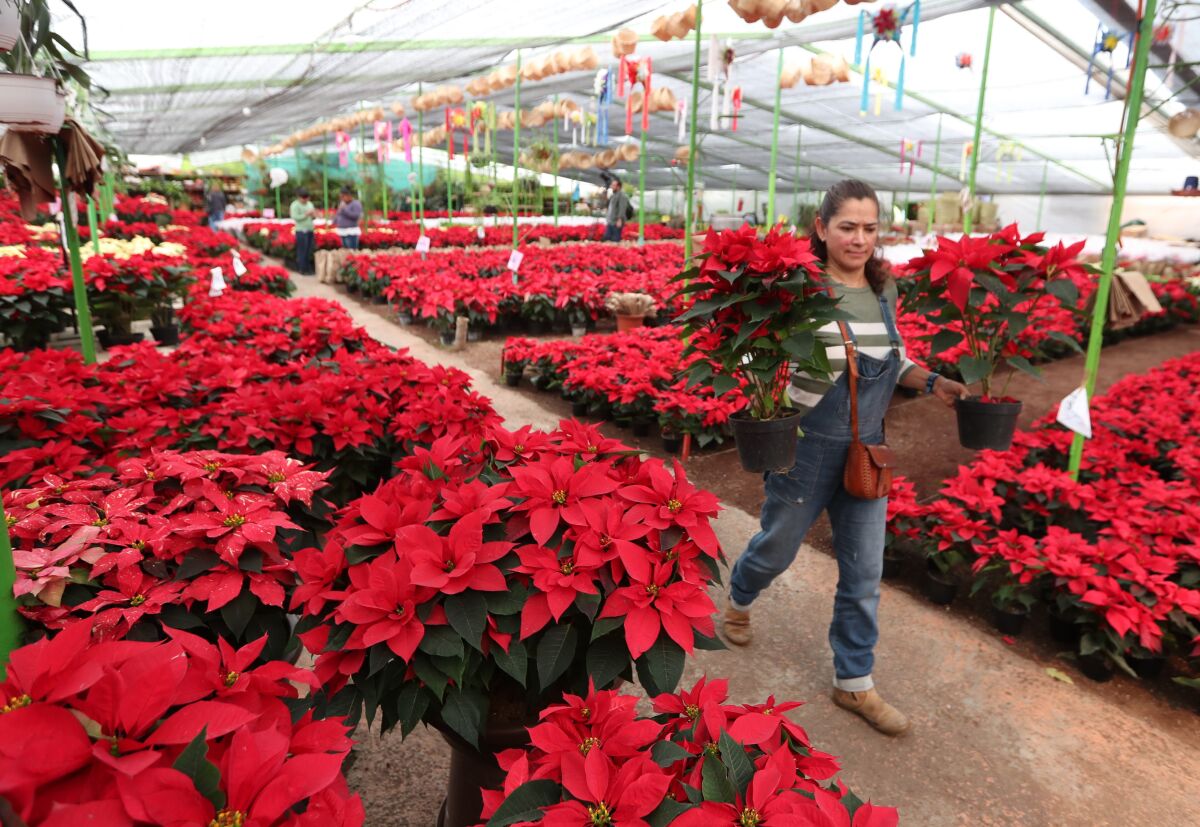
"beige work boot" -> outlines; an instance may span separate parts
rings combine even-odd
[[[859,715],[881,733],[891,736],[898,736],[907,732],[911,725],[909,720],[905,715],[885,701],[874,688],[864,692],[849,692],[834,688],[831,700],[838,706]]]
[[[746,646],[752,642],[753,635],[750,622],[750,615],[748,611],[740,611],[730,607],[725,610],[723,625],[725,638],[731,643],[738,646]]]

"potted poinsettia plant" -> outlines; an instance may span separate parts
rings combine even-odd
[[[681,286],[676,297],[680,305],[690,307],[679,317],[689,341],[682,357],[703,354],[708,358],[693,361],[686,370],[690,386],[707,382],[718,396],[743,384],[748,403],[744,410],[730,417],[742,464],[747,471],[773,471],[791,465],[800,416],[791,406],[787,391],[792,373],[802,370],[818,376],[829,374],[829,361],[815,331],[836,317],[835,300],[820,289],[820,264],[806,239],[774,227],[763,238],[749,225],[737,230],[707,234],[703,252],[696,257],[696,263],[675,277]]]
[[[502,788],[484,791],[486,827],[521,824],[567,825],[671,825],[675,827],[835,824],[857,827],[893,827],[899,822],[897,810],[864,802],[833,777],[841,770],[836,758],[813,747],[806,732],[783,713],[802,705],[768,698],[764,704],[727,705],[728,681],[702,678],[690,689],[674,694],[660,694],[653,700],[654,717],[638,715],[636,697],[611,690],[591,690],[584,696],[566,695],[562,703],[548,708],[530,732],[531,749],[508,751],[500,757],[506,772]]]
[[[481,451],[461,438],[445,438],[401,461],[399,473],[375,492],[350,504],[321,549],[301,550],[296,559],[301,581],[292,605],[304,615],[296,631],[316,658],[315,670],[323,685],[320,708],[380,719],[384,732],[398,725],[405,736],[422,722],[439,730],[454,749],[443,825],[449,827],[478,823],[480,788],[502,780],[494,753],[526,743],[525,726],[565,691],[584,692],[590,683],[603,689],[634,676],[655,694],[672,690],[681,677],[685,655],[697,646],[716,647],[708,585],[715,580],[721,552],[709,522],[719,509],[716,497],[689,484],[680,466],[642,460],[595,428],[566,420],[556,433],[489,428]]]
[[[1052,341],[1080,350],[1075,338],[1058,331],[1043,333],[1036,322],[1041,314],[1052,312],[1078,313],[1079,284],[1087,281],[1091,269],[1076,260],[1084,241],[1065,248],[1061,243],[1048,250],[1038,246],[1045,234],[1037,233],[1022,238],[1015,224],[984,237],[938,238],[936,248],[909,262],[910,278],[902,279],[905,310],[922,316],[939,329],[928,335],[932,357],[951,349],[966,348],[956,365],[964,383],[981,385],[981,394],[957,402],[960,442],[965,448],[1008,450],[1022,406],[1021,401],[1005,396],[1004,387],[996,388],[996,373],[1001,364],[1009,367],[1008,379],[1017,371],[1037,376],[1041,373],[1034,362],[1045,357],[1045,350]]]

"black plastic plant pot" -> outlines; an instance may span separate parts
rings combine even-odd
[[[545,322],[538,320],[530,320],[527,325],[527,332],[531,335],[541,335],[545,334],[547,330],[547,326]]]
[[[956,401],[957,418],[960,442],[963,447],[974,450],[990,449],[995,450],[1005,450],[1010,449],[1018,418],[1024,404],[1020,402],[984,402],[976,397],[961,399]]]
[[[1081,636],[1080,626],[1052,611],[1048,616],[1049,630],[1052,639],[1058,643],[1069,646],[1073,649],[1078,646]]]
[[[577,400],[572,403],[572,416],[575,418],[580,418],[587,415],[591,404],[582,400]]]
[[[1159,677],[1163,672],[1166,662],[1165,656],[1157,655],[1143,656],[1129,655],[1126,660],[1133,671],[1139,678],[1150,680]]]
[[[611,404],[604,402],[594,406],[592,410],[592,415],[597,419],[603,421],[607,421],[611,419],[612,413]]]
[[[140,332],[124,334],[115,334],[105,330],[97,332],[96,336],[105,350],[114,347],[134,344],[142,342],[144,338],[144,334]]]
[[[400,312],[397,317],[398,323],[405,326],[413,324],[413,315],[409,312]]]
[[[904,567],[904,556],[896,553],[890,554],[885,550],[883,559],[882,576],[886,579],[896,579],[902,575]]]
[[[440,334],[440,340],[442,345],[449,346],[454,344],[456,335],[454,331],[445,331]]]
[[[483,336],[482,330],[468,328],[467,341],[472,342],[478,342],[482,340]]]
[[[632,423],[632,419],[630,416],[614,416],[612,420],[617,427],[623,428],[629,428]]]
[[[532,378],[532,385],[536,390],[544,392],[550,390],[551,380],[549,376],[538,374]]]
[[[166,326],[151,326],[151,332],[158,345],[163,346],[173,346],[179,344],[179,329],[177,325],[168,325]]]
[[[679,454],[682,448],[683,436],[680,434],[665,432],[661,434],[662,444],[662,450],[668,454]]]
[[[991,617],[993,626],[1002,634],[1012,636],[1020,635],[1028,618],[1028,612],[1024,610],[1017,610],[993,606]]]
[[[359,285],[355,282],[346,282],[345,287],[348,293],[352,295],[355,295],[359,293]]]
[[[1108,659],[1098,653],[1078,657],[1077,661],[1080,671],[1087,677],[1093,681],[1102,683],[1111,680],[1114,672]]]
[[[522,377],[522,372],[507,372],[505,375],[505,380],[508,387],[519,387]]]
[[[957,585],[949,575],[941,573],[931,562],[926,570],[922,586],[923,592],[930,601],[938,605],[950,605],[954,600],[957,593]]]
[[[784,417],[765,420],[759,420],[736,414],[730,417],[731,424],[740,461],[744,470],[757,473],[786,471],[794,466],[797,434],[802,414],[795,413]]]
[[[372,297],[372,302],[377,305],[382,305],[387,304],[387,298],[382,294],[378,294]]]
[[[649,417],[635,417],[632,421],[632,434],[637,437],[645,437],[649,435],[653,423],[653,419]]]

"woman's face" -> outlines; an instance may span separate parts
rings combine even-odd
[[[827,225],[817,218],[817,233],[825,241],[830,262],[840,270],[854,272],[863,269],[875,251],[878,234],[878,205],[873,199],[846,199]]]

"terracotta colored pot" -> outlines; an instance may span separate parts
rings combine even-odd
[[[616,317],[617,323],[617,328],[618,332],[624,332],[644,326],[645,318],[642,316],[638,316],[618,314]]]

